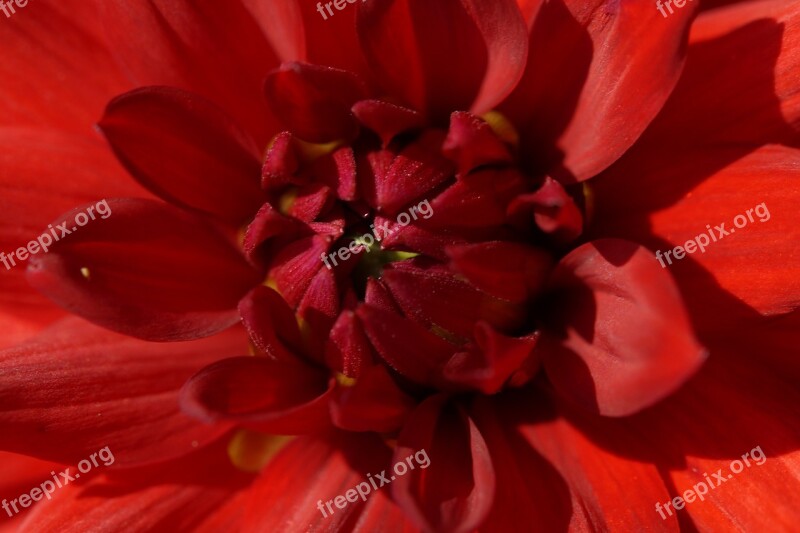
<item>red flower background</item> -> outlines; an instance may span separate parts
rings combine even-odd
[[[322,18],[311,0],[116,0],[73,3],[39,0],[0,20],[0,121],[0,250],[11,252],[86,206],[107,198],[112,215],[92,222],[16,268],[1,270],[0,407],[0,497],[12,499],[107,445],[116,461],[0,523],[0,528],[28,531],[644,531],[792,531],[798,522],[800,260],[797,204],[800,193],[800,1],[691,2],[667,17],[645,0],[366,0]],[[663,269],[654,256],[761,202],[771,217]],[[758,445],[768,460],[664,519],[653,510]],[[317,506],[423,448],[431,461],[327,517]],[[392,229],[380,245],[327,269],[323,258],[373,226]],[[397,215],[427,201],[432,215],[398,225]]]

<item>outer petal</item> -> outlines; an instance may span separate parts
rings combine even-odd
[[[379,472],[388,465],[391,452],[376,434],[335,434],[325,438],[300,437],[288,445],[269,463],[253,486],[245,517],[245,529],[249,531],[279,531],[287,528],[293,531],[338,531],[353,523],[367,504],[360,498],[350,502],[342,509],[333,505],[333,500],[368,479],[368,474]],[[362,529],[375,531],[384,525],[378,522],[382,513],[377,509],[370,513],[369,522],[362,524]],[[382,504],[391,507],[385,511],[397,516],[388,501],[383,500]],[[333,514],[327,509],[326,504],[330,499]],[[375,495],[369,494],[370,502]]]
[[[97,16],[98,4],[105,4],[100,0],[88,0],[77,5],[68,5],[62,2],[29,2],[24,9],[24,14],[18,12],[13,21],[3,18],[4,24],[0,25],[0,40],[3,44],[3,53],[0,57],[0,77],[3,81],[3,97],[0,101],[0,121],[4,127],[10,124],[52,128],[87,135],[91,135],[91,126],[101,112],[103,106],[111,97],[130,88],[130,83],[117,67],[111,52],[106,45],[103,32]],[[69,43],[69,53],[61,53],[65,43]],[[4,151],[14,145],[3,142]],[[58,31],[53,30],[57,20]]]
[[[452,111],[470,109],[480,114],[490,109],[511,90],[522,75],[527,50],[524,22],[513,0],[482,2],[474,0],[447,0],[433,4],[417,0],[393,0],[366,4],[359,8],[357,26],[362,46],[376,75],[391,92],[401,96],[406,103],[444,124]],[[446,33],[449,39],[440,39]]]
[[[109,103],[99,126],[122,163],[143,185],[167,201],[215,215],[235,223],[240,223],[252,216],[264,202],[260,187],[260,174],[259,147],[224,112],[211,102],[197,95],[168,87],[149,87],[136,90],[116,98]]]
[[[53,506],[41,501],[31,512],[22,526],[23,532],[56,531],[75,533],[94,530],[115,531],[127,530],[148,531],[194,531],[199,525],[212,520],[227,509],[225,503],[234,498],[251,478],[233,469],[225,451],[224,442],[169,464],[139,469],[109,477],[94,478],[85,484],[70,484],[59,490]]]
[[[227,240],[200,219],[178,210],[149,200],[118,199],[107,201],[109,214],[105,220],[97,218],[55,243],[48,253],[33,257],[28,268],[28,279],[32,285],[68,310],[110,329],[149,340],[185,340],[210,335],[232,325],[238,318],[236,307],[238,300],[260,279]],[[81,208],[65,217],[67,228],[75,228],[72,221]]]
[[[800,219],[796,207],[800,197],[800,187],[796,180],[800,166],[800,150],[778,146],[765,146],[720,170],[713,167],[739,155],[739,148],[693,151],[653,160],[653,169],[642,176],[647,187],[631,187],[624,175],[641,157],[622,162],[596,181],[595,190],[597,210],[594,233],[616,235],[642,243],[662,254],[664,266],[675,275],[695,324],[702,330],[730,329],[732,325],[752,320],[756,312],[765,315],[777,315],[797,309],[800,305]],[[704,245],[678,261],[673,255],[664,258],[665,253],[696,239]],[[733,223],[738,215],[747,224],[738,229]]]
[[[78,205],[106,196],[147,196],[146,192],[128,177],[100,141],[75,135],[39,129],[1,128],[0,143],[4,148],[0,153],[0,252],[10,254],[40,235],[43,228],[57,216]],[[25,268],[18,260],[15,267],[6,257],[7,265],[0,266],[0,321],[3,338],[0,344],[10,345],[25,338],[62,315],[62,311],[29,286],[25,278]],[[25,180],[25,186],[20,186],[20,179]]]
[[[648,251],[632,243],[608,238],[583,245],[563,258],[554,274],[549,323],[542,340],[553,350],[545,355],[544,364],[548,375],[560,393],[590,410],[613,416],[628,415],[654,403],[671,393],[695,372],[704,360],[706,354],[696,341],[675,284]]]
[[[216,2],[181,0],[134,1],[113,0],[101,3],[101,14],[112,49],[135,85],[168,85],[198,93],[219,104],[250,132],[262,147],[277,130],[277,123],[267,109],[261,93],[263,75],[278,64],[277,58],[255,22],[239,1],[220,9]]]
[[[34,455],[66,463],[77,461],[106,446],[111,448],[119,465],[157,461],[181,455],[218,436],[225,426],[205,426],[193,421],[178,410],[177,397],[181,385],[199,366],[246,348],[246,336],[239,328],[201,341],[170,344],[149,343],[106,331],[75,318],[70,318],[53,327],[26,344],[0,352],[0,421],[7,430],[0,437],[0,445],[5,449]]]
[[[511,446],[523,457],[544,457],[567,484],[555,483],[555,490],[536,503],[537,507],[550,506],[549,512],[542,513],[550,523],[559,524],[569,520],[569,531],[602,531],[619,529],[635,531],[680,531],[675,516],[662,520],[655,510],[655,502],[666,502],[671,496],[670,486],[662,479],[659,467],[646,461],[633,460],[617,452],[604,449],[572,424],[555,413],[542,396],[534,394],[513,394],[492,403],[492,414],[500,414],[500,425],[516,429],[513,433],[490,430],[492,425],[485,407],[480,413],[481,429],[486,428],[493,450],[497,455],[503,445]],[[635,441],[641,439],[644,434],[621,431],[613,437]],[[553,476],[550,468],[537,465],[544,475]],[[523,411],[516,407],[521,403],[532,407]],[[634,487],[622,497],[619,491]],[[565,513],[571,507],[572,513]]]
[[[736,144],[754,146],[766,143],[784,143],[796,145],[800,142],[800,92],[797,81],[800,71],[800,5],[794,1],[769,0],[746,3],[702,14],[692,28],[686,68],[675,91],[643,141],[663,149],[665,145],[694,147],[701,145]],[[735,56],[735,61],[723,60]]]
[[[527,69],[517,88],[501,108],[521,129],[522,145],[530,155],[528,163],[539,172],[548,173],[563,182],[585,180],[603,170],[617,159],[632,145],[661,108],[677,82],[683,66],[688,28],[699,2],[690,3],[665,19],[652,3],[638,0],[566,0],[544,3],[532,21]],[[570,64],[569,74],[564,74],[564,64]]]
[[[417,460],[419,467],[397,477],[391,487],[395,500],[418,525],[428,530],[444,532],[471,532],[482,523],[492,505],[495,487],[495,474],[486,443],[472,420],[456,406],[448,404],[446,395],[437,395],[423,402],[412,415],[398,438],[398,444],[393,457],[394,464],[403,462],[410,456],[422,452],[428,457],[428,466],[423,468],[421,462]]]

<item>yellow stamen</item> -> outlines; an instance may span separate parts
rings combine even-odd
[[[519,146],[519,135],[516,129],[510,121],[502,114],[496,111],[490,111],[482,116],[482,117],[495,133],[499,137],[504,141],[514,146]]]
[[[293,437],[268,435],[248,430],[239,430],[234,435],[228,445],[228,455],[233,465],[240,470],[254,473],[260,471],[278,451],[284,447]]]
[[[335,377],[338,384],[344,387],[351,387],[355,385],[357,381],[355,378],[349,377],[342,373],[337,373]]]
[[[91,280],[91,274],[89,268],[83,266],[80,270],[81,275],[87,280]]]

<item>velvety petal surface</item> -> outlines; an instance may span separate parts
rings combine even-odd
[[[238,328],[204,340],[178,343],[149,343],[107,331],[76,318],[69,318],[55,325],[27,343],[0,351],[0,421],[7,430],[0,438],[0,445],[3,449],[72,464],[106,446],[110,447],[119,466],[169,459],[187,453],[197,446],[217,437],[226,426],[203,426],[178,410],[178,392],[186,379],[201,366],[246,348],[246,335]]]

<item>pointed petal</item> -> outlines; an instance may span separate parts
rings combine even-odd
[[[238,320],[237,301],[260,280],[237,250],[221,235],[199,218],[172,207],[149,200],[129,199],[112,199],[107,201],[108,217],[94,220],[54,243],[48,254],[31,257],[27,275],[30,283],[64,308],[104,327],[147,340],[188,340],[210,335],[230,326]],[[85,210],[80,207],[52,225],[66,221],[66,228],[75,227],[76,216]]]
[[[172,203],[218,216],[233,223],[241,223],[250,218],[265,201],[259,186],[259,149],[253,140],[213,103],[195,94],[167,87],[147,87],[119,96],[109,103],[99,126],[117,156],[136,179],[155,194]]]
[[[418,525],[428,530],[447,532],[469,532],[480,526],[491,508],[495,489],[495,474],[486,443],[475,425],[474,421],[456,405],[448,403],[446,395],[438,395],[428,399],[417,408],[400,434],[393,458],[393,463],[400,463],[413,456],[420,467],[409,471],[392,482],[391,489],[395,500]]]

